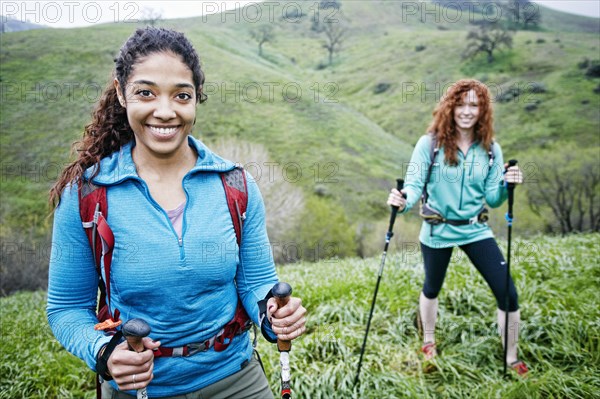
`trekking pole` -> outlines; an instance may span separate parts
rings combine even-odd
[[[508,340],[509,318],[509,292],[510,269],[511,247],[512,224],[513,220],[513,213],[514,193],[515,183],[507,183],[508,195],[508,210],[505,216],[508,226],[508,237],[507,252],[506,271],[505,294],[505,306],[506,310],[504,338],[504,369],[503,373],[506,378],[507,372]],[[509,167],[517,165],[517,160],[509,160]]]
[[[385,263],[389,242],[393,235],[393,228],[396,216],[399,208],[395,206],[391,206],[391,213],[389,225],[385,240],[385,245],[381,260],[378,276],[370,311],[366,328],[366,330],[362,346],[356,375],[354,383],[354,387],[358,384],[362,361],[365,349],[373,313],[376,301],[378,291]],[[397,179],[397,190],[400,191],[403,187],[405,181],[401,179]]]
[[[292,399],[291,390],[291,386],[290,382],[291,378],[289,357],[289,353],[291,349],[291,341],[277,339],[277,346],[280,353],[281,377],[281,399]],[[273,286],[271,291],[277,302],[278,308],[281,308],[287,304],[290,298],[292,292],[292,288],[288,283],[280,282]]]
[[[145,350],[142,339],[150,334],[151,329],[147,322],[142,319],[136,318],[130,320],[123,325],[122,332],[126,339],[130,350],[140,353]],[[137,390],[137,399],[148,399],[146,387]]]

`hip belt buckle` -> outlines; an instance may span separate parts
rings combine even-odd
[[[209,349],[210,347],[210,340],[207,340],[207,341],[199,343],[192,343],[187,345],[188,349],[187,355],[185,356],[191,356],[197,353],[205,351]]]

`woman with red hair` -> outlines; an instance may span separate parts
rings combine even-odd
[[[425,271],[425,279],[419,302],[420,327],[423,331],[423,345],[421,350],[427,361],[436,356],[435,328],[438,304],[437,298],[442,286],[453,248],[457,246],[464,251],[489,285],[496,299],[498,307],[497,316],[499,329],[504,328],[508,313],[510,327],[508,336],[507,361],[518,374],[527,374],[527,366],[517,358],[517,342],[520,320],[517,293],[511,277],[508,283],[509,289],[506,293],[506,263],[487,222],[487,210],[485,204],[493,208],[499,207],[507,198],[507,183],[523,183],[522,174],[517,166],[508,168],[504,163],[500,146],[494,142],[493,119],[489,90],[483,83],[475,80],[460,80],[451,86],[441,99],[433,113],[433,119],[426,133],[418,142],[413,153],[402,193],[394,188],[388,198],[388,205],[398,206],[400,211],[407,212],[421,199],[421,215],[424,219],[420,234],[420,239]],[[506,298],[508,294],[508,306],[506,310]]]

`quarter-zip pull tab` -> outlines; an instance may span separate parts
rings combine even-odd
[[[178,243],[181,248],[183,245],[183,241],[181,237],[178,238]]]

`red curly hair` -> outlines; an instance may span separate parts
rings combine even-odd
[[[490,94],[486,85],[474,79],[463,79],[458,81],[448,88],[447,92],[440,100],[433,113],[433,119],[427,130],[428,133],[435,135],[437,142],[440,147],[444,147],[445,161],[447,164],[455,166],[458,162],[457,152],[458,148],[456,140],[458,136],[458,133],[454,119],[454,110],[456,106],[462,103],[467,92],[473,89],[478,97],[479,117],[474,129],[474,140],[479,143],[486,151],[490,150],[492,142],[494,138],[493,125],[493,113],[491,105]]]

